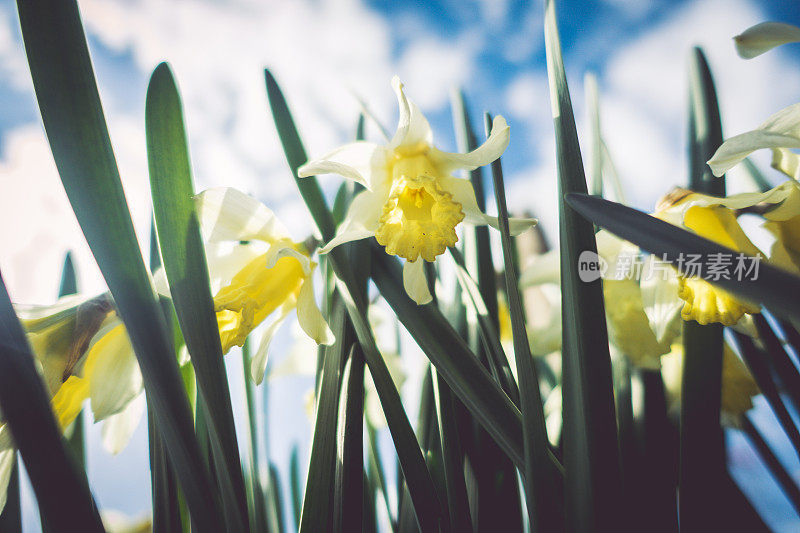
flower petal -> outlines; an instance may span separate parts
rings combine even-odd
[[[113,455],[117,455],[127,446],[141,419],[145,409],[145,399],[142,393],[136,398],[130,402],[126,408],[120,412],[109,417],[105,420],[101,431],[103,448],[109,453]]]
[[[344,145],[317,159],[307,162],[298,169],[298,177],[306,177],[321,174],[337,174],[361,184],[368,189],[372,189],[373,180],[386,174],[386,162],[385,149],[373,143],[361,141]]]
[[[774,22],[762,22],[747,29],[741,34],[734,37],[735,45],[738,55],[745,59],[750,59],[758,56],[780,45],[796,42],[800,42],[800,28],[789,24]]]
[[[771,164],[773,168],[783,173],[787,176],[795,180],[800,180],[800,155],[797,154],[785,148],[772,149],[773,154]]]
[[[373,235],[378,227],[388,190],[382,187],[379,191],[362,191],[354,198],[347,212],[345,219],[340,226],[335,237],[320,250],[321,254],[327,253],[334,247],[344,243],[369,237]]]
[[[124,325],[120,324],[103,336],[90,348],[84,367],[84,379],[88,380],[91,405],[95,421],[100,421],[123,410],[142,390],[142,377]]]
[[[263,380],[266,369],[268,358],[267,359],[269,346],[276,331],[285,320],[294,307],[294,303],[291,305],[287,304],[283,306],[281,315],[270,324],[266,329],[263,334],[257,350],[251,359],[250,372],[251,377],[255,384],[259,385]]]
[[[676,271],[670,267],[657,262],[656,258],[651,255],[645,262],[640,283],[642,294],[642,303],[650,325],[659,343],[672,343],[668,339],[674,339],[675,331],[680,329],[680,311],[683,306],[683,302],[678,296],[678,280]],[[657,264],[665,268],[656,268]]]
[[[520,287],[524,288],[545,283],[560,283],[560,255],[558,250],[551,250],[546,253],[535,257],[524,269],[520,277],[519,283]]]
[[[406,146],[414,146],[422,143],[429,144],[432,142],[432,132],[429,123],[418,107],[405,96],[403,89],[403,85],[396,75],[392,80],[392,85],[398,100],[400,115],[397,130],[389,144],[390,150]]]
[[[494,118],[490,134],[484,143],[474,150],[466,154],[442,152],[434,147],[431,151],[430,157],[446,174],[450,174],[453,170],[460,168],[471,170],[488,164],[499,158],[508,146],[510,138],[510,129],[505,119],[499,115]]]
[[[246,244],[237,243],[232,245],[228,243],[206,243],[205,248],[212,294],[216,294],[223,285],[230,283],[231,279],[253,260],[267,252],[268,248],[259,241],[253,241]]]
[[[470,181],[465,179],[448,176],[440,178],[440,184],[444,190],[452,194],[453,200],[461,204],[463,211],[465,215],[464,222],[475,225],[489,225],[499,230],[499,223],[497,218],[484,214],[478,207],[473,187]],[[537,219],[527,218],[509,218],[509,230],[511,235],[515,236],[525,231],[538,223]]]
[[[195,201],[202,232],[206,239],[210,241],[229,241],[260,240],[270,243],[280,239],[289,237],[289,233],[273,212],[259,201],[252,197],[232,188],[214,188],[202,192],[195,197]]]
[[[800,148],[800,102],[787,107],[770,116],[764,123],[754,130],[734,136],[723,143],[708,162],[714,175],[720,176],[737,164],[755,150],[766,148]]]
[[[334,336],[317,305],[314,298],[314,291],[312,277],[308,277],[303,283],[298,296],[297,305],[297,316],[299,324],[303,331],[319,345],[331,345],[335,340]]]
[[[403,280],[405,289],[410,298],[420,305],[426,304],[432,302],[432,296],[429,290],[427,279],[425,273],[425,261],[420,258],[415,261],[406,261],[403,270]]]
[[[300,264],[305,276],[311,275],[312,265],[310,260],[307,255],[297,250],[293,242],[287,239],[276,243],[270,247],[265,257],[265,265],[267,269],[272,269],[276,264],[279,259],[286,257],[294,257]]]

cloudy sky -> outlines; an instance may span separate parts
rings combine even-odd
[[[263,81],[263,67],[269,67],[281,83],[310,154],[319,154],[352,138],[360,97],[391,130],[397,113],[389,79],[399,73],[410,95],[430,117],[438,146],[455,150],[449,103],[450,89],[463,86],[476,119],[484,109],[507,117],[512,129],[511,144],[504,158],[511,208],[535,212],[551,236],[556,228],[554,145],[545,70],[541,3],[506,0],[403,2],[355,0],[180,0],[78,0],[128,201],[143,246],[146,250],[150,215],[143,114],[148,74],[163,60],[171,62],[183,96],[197,189],[230,185],[255,195],[277,211],[301,240],[312,227],[287,168],[269,115]],[[754,23],[773,19],[800,25],[800,9],[793,0],[593,0],[566,0],[559,3],[559,17],[569,81],[578,118],[583,116],[583,75],[590,70],[598,75],[604,133],[630,204],[649,210],[660,195],[685,181],[686,60],[692,45],[704,47],[717,82],[726,136],[753,128],[774,111],[797,101],[800,84],[800,46],[782,48],[751,61],[742,61],[734,52],[731,37]],[[41,127],[20,36],[14,2],[0,1],[0,228],[0,270],[15,302],[47,303],[54,299],[64,252],[75,253],[82,291],[101,292],[104,287],[61,186]],[[98,472],[127,467],[132,485],[147,490],[146,451],[140,434],[138,446],[122,461],[93,454],[99,484],[114,485]],[[148,500],[98,492],[101,503],[135,514],[146,508]],[[331,176],[323,181],[330,191],[339,181]]]

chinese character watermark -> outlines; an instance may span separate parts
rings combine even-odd
[[[761,254],[752,256],[741,253],[728,253],[722,252],[707,254],[680,253],[672,262],[663,256],[622,253],[617,256],[612,264],[594,252],[584,251],[579,255],[578,270],[580,279],[585,282],[590,282],[601,278],[611,280],[637,279],[642,280],[667,279],[675,274],[676,270],[684,276],[701,278],[711,281],[730,280],[741,281],[758,279]]]

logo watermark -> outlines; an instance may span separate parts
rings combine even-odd
[[[761,254],[750,256],[743,253],[726,253],[696,254],[680,253],[674,262],[669,261],[665,255],[660,257],[653,255],[646,256],[632,253],[620,253],[612,265],[601,256],[591,251],[583,251],[578,258],[578,271],[581,281],[588,283],[601,278],[612,280],[637,279],[647,281],[657,279],[667,280],[676,273],[676,267],[684,276],[702,278],[709,281],[730,280],[741,281],[758,279]]]

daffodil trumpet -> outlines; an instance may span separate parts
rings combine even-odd
[[[329,173],[338,174],[363,185],[366,189],[355,197],[335,237],[321,249],[322,254],[345,242],[373,237],[384,247],[387,253],[405,259],[403,279],[407,294],[419,304],[429,303],[432,298],[425,278],[423,261],[432,262],[459,239],[455,229],[460,222],[498,227],[497,219],[486,215],[478,208],[473,188],[469,180],[452,176],[457,169],[472,170],[497,160],[509,144],[509,128],[503,116],[495,116],[489,136],[481,146],[466,154],[444,152],[434,146],[432,131],[427,120],[414,103],[406,97],[402,84],[396,76],[392,83],[399,104],[400,116],[396,132],[386,146],[363,141],[343,145],[318,159],[310,161],[298,169],[298,175],[302,177]],[[510,219],[511,234],[518,234],[536,223],[534,219]]]

